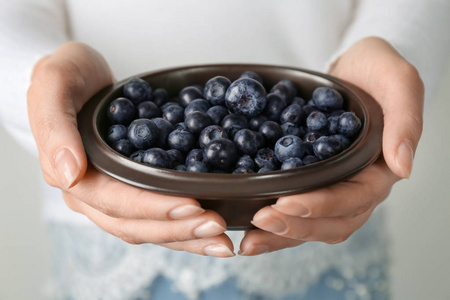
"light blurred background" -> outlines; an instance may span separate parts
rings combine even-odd
[[[433,104],[427,108],[423,136],[416,155],[414,170],[410,179],[402,181],[395,185],[390,197],[384,205],[389,205],[389,219],[393,245],[392,290],[394,300],[450,300],[450,157],[449,153],[450,145],[450,64],[444,79],[445,84],[436,99],[432,99]],[[50,259],[44,225],[41,221],[39,191],[41,174],[37,159],[20,148],[4,129],[0,129],[0,300],[44,300],[41,293],[49,268]]]

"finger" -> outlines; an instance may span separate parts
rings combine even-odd
[[[153,193],[149,191],[134,187],[114,179],[89,167],[82,180],[75,186],[70,189],[70,193],[79,200],[109,216],[117,218],[140,219],[167,220],[190,218],[199,215],[205,211],[195,199],[178,197]]]
[[[50,183],[65,189],[74,185],[83,175],[87,166],[87,161],[80,135],[78,131],[76,116],[84,103],[96,92],[103,87],[112,83],[111,73],[105,61],[93,49],[78,43],[68,43],[57,50],[54,54],[38,63],[34,70],[30,87],[27,94],[30,125],[39,151],[44,174]]]
[[[373,210],[372,209],[354,218],[320,218],[312,219],[289,216],[283,214],[270,207],[265,207],[255,214],[252,224],[261,229],[286,238],[304,241],[319,241],[332,244],[345,241],[349,236],[363,225],[369,218]]]
[[[63,192],[64,199],[69,208],[86,216],[94,223],[105,231],[131,244],[138,244],[149,243],[156,244],[185,241],[195,239],[212,237],[222,234],[226,231],[226,225],[224,220],[217,214],[211,211],[207,211],[197,217],[185,220],[161,221],[141,219],[135,219],[115,218],[108,216],[71,196],[68,192]]]
[[[353,217],[361,214],[371,209],[383,201],[388,195],[392,186],[399,178],[391,172],[382,159],[379,159],[372,165],[348,180],[315,191],[289,196],[279,198],[276,203],[272,207],[276,210],[287,215],[308,218],[341,217]]]
[[[348,50],[349,55],[343,55],[334,65],[331,70],[331,74],[353,83],[360,87],[374,97],[383,109],[384,119],[383,142],[383,154],[389,168],[399,177],[408,178],[411,173],[414,155],[418,143],[422,132],[423,120],[424,85],[416,68],[405,60],[390,44],[380,38],[370,37],[358,42]]]
[[[188,252],[207,256],[222,257],[230,257],[235,256],[234,251],[233,253],[234,248],[233,244],[229,237],[225,233],[217,236],[212,237],[186,241],[182,242],[175,242],[162,244],[160,245],[170,249],[180,251],[184,251]]]
[[[287,248],[298,246],[304,243],[304,241],[287,238],[265,231],[257,229],[248,232],[241,241],[239,255],[246,256],[251,256],[258,255],[275,251]]]
[[[412,170],[414,155],[422,132],[423,122],[422,118],[424,93],[423,85],[417,71],[413,66],[404,63],[402,67],[397,69],[389,76],[392,82],[391,84],[387,85],[386,89],[379,99],[383,104],[384,119],[383,142],[383,154],[387,164],[394,173],[403,178],[409,178]]]

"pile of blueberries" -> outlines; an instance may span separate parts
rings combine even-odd
[[[152,166],[190,172],[213,173],[258,173],[296,168],[330,158],[348,148],[360,131],[361,121],[353,112],[344,110],[344,101],[342,95],[335,89],[328,87],[319,87],[315,89],[310,100],[306,101],[298,95],[296,86],[290,80],[282,80],[275,84],[267,94],[261,77],[256,72],[246,71],[234,82],[224,76],[217,76],[208,80],[204,85],[193,85],[184,87],[175,98],[171,98],[166,90],[162,88],[153,89],[147,82],[137,77],[130,80],[123,86],[123,96],[112,100],[107,109],[107,115],[112,125],[108,129],[106,136],[108,144],[116,151],[138,162]]]

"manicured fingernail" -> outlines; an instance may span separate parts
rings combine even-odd
[[[413,163],[414,153],[413,151],[411,142],[407,141],[404,141],[398,148],[397,152],[396,161],[397,166],[401,169],[403,178],[410,178]]]
[[[255,226],[267,231],[275,233],[282,233],[286,231],[287,227],[287,225],[280,219],[275,217],[269,216],[261,216],[255,215],[255,218],[250,222]]]
[[[204,254],[208,256],[221,257],[232,257],[236,255],[226,246],[222,244],[216,244],[214,245],[210,245],[204,248]]]
[[[191,217],[196,216],[204,212],[205,210],[200,207],[193,205],[184,205],[175,208],[169,212],[169,217],[173,219],[185,219]]]
[[[293,204],[285,204],[284,202],[280,201],[275,204],[271,206],[278,211],[289,215],[303,217],[307,217],[311,214],[310,213],[309,209],[308,209],[302,205],[297,203]]]
[[[269,246],[262,244],[258,244],[260,245],[251,245],[247,247],[242,251],[241,250],[237,253],[242,256],[254,255],[258,255],[268,253],[270,252],[270,250]]]
[[[69,149],[65,148],[56,154],[55,159],[55,170],[59,180],[60,184],[65,188],[70,188],[79,174],[80,168],[74,155]]]
[[[212,221],[209,221],[197,227],[194,231],[194,235],[199,238],[203,238],[215,236],[223,233],[227,230],[216,222]]]

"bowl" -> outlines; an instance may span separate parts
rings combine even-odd
[[[232,81],[245,71],[254,71],[262,77],[267,88],[284,79],[290,80],[297,85],[300,97],[309,100],[315,87],[324,86],[336,88],[343,96],[346,109],[354,112],[361,119],[362,125],[360,132],[350,147],[333,157],[316,163],[289,170],[249,174],[210,174],[185,172],[148,166],[137,162],[114,151],[104,139],[110,123],[106,116],[106,110],[109,103],[116,98],[122,96],[122,87],[129,79],[123,80],[103,89],[88,101],[78,115],[79,129],[90,164],[100,171],[116,179],[131,185],[158,193],[197,199],[203,208],[216,211],[226,220],[228,230],[244,230],[252,228],[250,221],[259,209],[275,203],[280,196],[302,193],[329,186],[352,176],[370,165],[379,157],[381,150],[383,119],[381,108],[371,96],[356,86],[325,74],[309,70],[283,66],[244,64],[217,64],[215,65],[199,65],[167,69],[133,76],[144,79],[153,87],[165,88],[171,96],[176,96],[183,87],[195,84],[204,84],[209,79],[218,75],[226,76]]]

